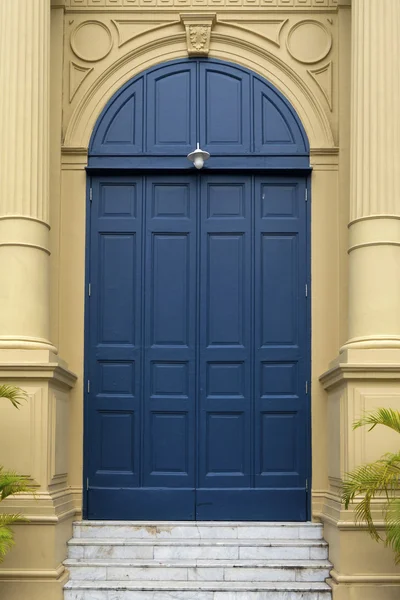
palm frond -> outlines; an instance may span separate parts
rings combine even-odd
[[[29,484],[29,480],[27,477],[19,475],[13,471],[5,471],[4,468],[0,466],[0,501],[3,500],[9,496],[21,493],[32,493],[33,490]]]
[[[370,430],[374,429],[378,425],[383,425],[392,429],[398,433],[400,433],[400,411],[389,408],[379,408],[374,412],[370,413],[366,413],[360,420],[356,421],[353,425],[353,430],[366,425],[370,425]]]
[[[0,527],[8,527],[17,522],[29,522],[26,518],[19,514],[0,514]]]
[[[14,544],[14,536],[12,530],[6,525],[0,525],[0,563],[2,562],[7,552],[11,549]]]
[[[373,498],[385,495],[387,500],[399,487],[400,475],[400,453],[391,453],[386,455],[376,462],[359,466],[352,472],[348,474],[342,488],[342,499],[347,509],[357,496],[363,496],[357,504],[355,509],[356,523],[365,522],[370,534],[376,541],[381,539],[374,524],[371,509],[371,502]]]
[[[0,563],[3,561],[5,556],[10,550],[14,544],[14,534],[10,526],[17,522],[27,522],[28,520],[24,517],[19,514],[0,514]]]
[[[386,545],[392,548],[395,554],[395,560],[396,564],[400,564],[400,498],[392,498],[388,504],[385,516],[386,526]]]
[[[24,400],[26,400],[27,395],[25,391],[15,386],[4,384],[0,384],[0,398],[8,399],[12,403],[14,407],[19,408]]]

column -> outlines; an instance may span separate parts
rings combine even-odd
[[[69,393],[77,378],[59,357],[50,341],[50,276],[49,224],[50,142],[49,130],[50,114],[50,0],[0,0],[0,299],[0,382],[12,382],[26,390],[27,398],[18,411],[4,401],[0,403],[0,461],[8,468],[28,476],[37,494],[9,499],[6,509],[11,513],[23,514],[28,520],[15,526],[16,544],[0,567],[0,597],[61,600],[67,575],[61,563],[65,557],[66,543],[71,533],[76,510],[72,493],[68,484],[70,404]],[[62,36],[62,28],[54,33]],[[40,548],[40,552],[33,552],[31,548]]]
[[[399,590],[398,571],[394,565],[392,551],[368,537],[365,527],[355,526],[355,504],[345,511],[341,499],[341,484],[347,473],[361,465],[379,458],[384,452],[397,451],[399,443],[383,429],[353,431],[353,423],[363,414],[379,407],[398,408],[400,395],[400,114],[398,105],[400,97],[400,0],[352,0],[351,160],[350,165],[349,280],[348,340],[331,367],[320,379],[327,393],[328,488],[320,517],[324,524],[324,535],[330,546],[330,556],[334,566],[330,574],[334,598],[339,600],[390,600]],[[383,535],[381,507],[378,500],[374,505],[374,516],[379,531]]]
[[[351,183],[349,237],[349,339],[344,348],[400,348],[400,113],[399,109],[400,89],[400,2],[395,0],[352,0],[352,96],[351,119]]]
[[[50,0],[0,0],[0,130],[0,270],[1,276],[0,299],[0,348],[44,349],[55,350],[49,341],[49,168],[49,109],[50,43]]]

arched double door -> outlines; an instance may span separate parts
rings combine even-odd
[[[88,205],[88,282],[90,289],[86,307],[86,372],[89,383],[85,406],[85,445],[86,517],[102,519],[241,520],[307,520],[310,443],[308,378],[310,367],[308,285],[308,206],[307,197],[308,151],[306,136],[291,106],[271,85],[244,69],[218,61],[190,59],[158,66],[133,79],[112,98],[100,117],[92,137],[89,162],[90,191]],[[199,144],[212,155],[202,171],[196,171],[186,157]]]

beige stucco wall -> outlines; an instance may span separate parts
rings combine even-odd
[[[378,598],[389,600],[399,595],[400,573],[392,564],[390,553],[374,545],[364,531],[354,529],[352,511],[343,516],[338,499],[338,486],[345,469],[387,450],[385,438],[352,438],[350,415],[357,415],[364,404],[360,403],[343,419],[344,406],[360,397],[357,387],[338,382],[329,387],[329,397],[320,379],[348,338],[348,237],[350,174],[350,73],[351,19],[350,0],[52,0],[51,41],[51,103],[50,260],[51,302],[50,339],[78,381],[68,394],[68,385],[54,384],[56,402],[53,416],[47,423],[54,475],[60,474],[58,491],[43,497],[43,504],[21,499],[18,509],[31,517],[32,524],[17,526],[17,545],[0,570],[0,593],[9,600],[61,600],[65,574],[61,565],[74,518],[79,518],[82,503],[84,306],[85,292],[85,223],[87,147],[96,119],[111,96],[128,80],[153,64],[187,56],[188,46],[181,13],[216,14],[216,20],[211,33],[209,55],[248,67],[272,82],[290,101],[301,118],[310,140],[312,172],[312,289],[312,497],[314,518],[323,519],[334,568],[335,600],[372,600],[382,580],[387,586]],[[30,455],[45,445],[43,432],[38,425],[38,416],[28,404],[17,415],[9,409],[0,428],[0,456],[14,456],[9,465],[33,477]],[[364,386],[369,408],[385,400],[381,387],[368,379]],[[15,427],[21,438],[31,434],[31,446],[11,445],[4,431]],[[12,378],[26,387],[37,385],[23,365],[19,371],[12,371]],[[47,394],[53,386],[51,376],[37,386]],[[397,383],[387,393],[388,403],[399,397]],[[348,445],[355,448],[353,461],[346,460]],[[23,363],[27,358],[19,354],[6,360]],[[46,538],[46,550],[38,555],[32,549],[42,546]],[[48,464],[47,445],[42,452],[42,463]],[[2,379],[11,377],[11,371],[2,370]],[[37,485],[49,488],[46,478]],[[62,484],[64,471],[68,487]]]

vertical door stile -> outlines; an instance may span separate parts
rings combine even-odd
[[[251,430],[250,434],[251,442],[251,487],[255,489],[255,476],[256,460],[255,462],[256,449],[255,442],[256,438],[255,431],[257,426],[257,422],[255,418],[255,379],[256,375],[255,368],[255,300],[257,292],[256,288],[255,267],[255,246],[254,242],[255,234],[255,199],[256,191],[254,174],[251,178],[251,200],[250,204],[251,218],[251,265],[250,269],[251,273],[251,286],[252,294],[250,324],[251,333],[250,348],[251,356],[250,361],[251,367],[250,396],[249,400],[251,405]]]
[[[83,469],[83,489],[85,490],[83,494],[83,516],[86,517],[89,513],[88,497],[89,479],[89,474],[91,471],[91,453],[88,451],[90,447],[89,407],[90,399],[88,392],[84,393],[84,456],[88,457],[84,462]],[[92,204],[89,195],[86,205],[87,210],[86,229],[86,254],[85,258],[86,278],[87,282],[91,283],[91,269],[94,258],[92,255],[92,221],[93,217]],[[85,350],[91,347],[91,307],[90,298],[85,296],[85,301],[84,328],[85,326],[84,338]],[[89,380],[91,375],[91,364],[85,359],[84,370],[84,381]],[[90,175],[87,180],[88,192],[92,189],[93,183],[92,178]],[[85,489],[85,481],[87,485]]]
[[[196,508],[197,506],[197,490],[199,486],[199,481],[200,441],[199,435],[200,409],[200,403],[202,383],[200,369],[200,347],[199,343],[200,335],[200,305],[201,301],[200,296],[201,278],[200,261],[196,259],[196,310],[195,315],[196,323],[195,366],[195,396],[193,400],[195,404],[195,446],[196,450],[195,463],[195,513],[197,518]],[[201,178],[199,173],[196,177],[196,256],[200,258],[202,250],[201,229],[202,200],[201,195]]]
[[[141,349],[140,354],[141,358],[140,371],[140,380],[138,384],[140,387],[140,411],[139,415],[140,423],[140,463],[139,486],[143,488],[144,460],[144,406],[143,406],[145,395],[145,369],[147,348],[146,341],[146,318],[147,312],[145,308],[146,303],[144,299],[141,304],[141,313],[140,318],[142,326],[141,329]],[[147,230],[146,226],[147,220],[147,177],[143,175],[142,196],[142,215],[141,230],[142,234],[141,245],[141,254],[142,258],[141,263],[141,291],[146,289],[147,282],[146,277],[147,245]],[[147,85],[145,85],[144,98],[146,98],[147,90]]]

